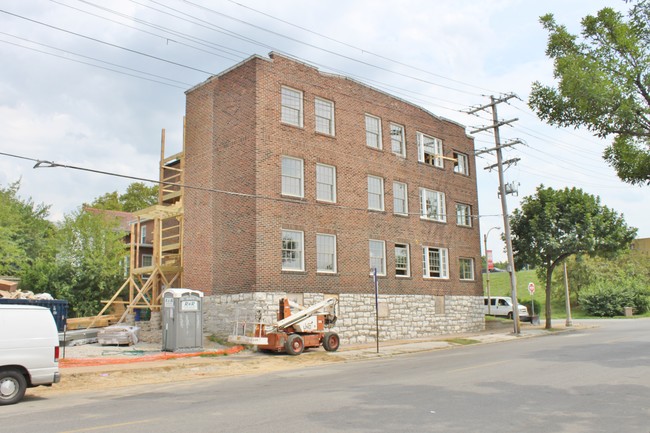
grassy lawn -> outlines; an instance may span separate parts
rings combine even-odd
[[[535,311],[536,315],[540,316],[540,320],[544,320],[545,298],[545,283],[539,280],[534,270],[516,271],[517,289],[517,297],[519,302],[524,303],[531,300],[531,296],[528,290],[528,286],[531,281],[535,284],[535,292],[533,296],[534,300],[539,303],[541,311]],[[511,296],[510,287],[510,280],[508,272],[500,272],[496,273],[490,273],[490,296]],[[551,305],[552,318],[566,318],[565,304],[563,300],[558,301],[553,301]],[[589,318],[594,318],[594,316],[589,316],[578,307],[572,307],[571,312],[572,319]],[[487,281],[486,274],[482,274],[483,278],[484,295],[487,296]],[[636,315],[633,317],[650,317],[650,312],[640,315]],[[528,314],[533,314],[530,310]]]

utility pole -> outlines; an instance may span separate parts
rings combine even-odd
[[[520,142],[516,141],[505,144],[501,144],[499,129],[500,127],[514,122],[518,120],[517,118],[504,121],[498,121],[497,104],[507,101],[515,96],[513,93],[499,98],[490,95],[491,102],[488,104],[469,111],[469,115],[487,108],[492,108],[493,124],[470,132],[473,134],[490,129],[494,129],[495,148],[486,150],[475,153],[476,155],[487,152],[496,151],[499,182],[499,193],[501,202],[504,224],[504,228],[508,259],[508,271],[510,275],[511,295],[513,303],[513,310],[514,334],[520,335],[520,324],[518,307],[516,278],[508,211],[506,197],[507,193],[512,193],[513,191],[506,192],[506,185],[504,181],[504,173],[503,165],[514,163],[518,160],[503,161],[502,148],[510,146]]]

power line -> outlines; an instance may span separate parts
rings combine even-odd
[[[0,155],[12,158],[35,162],[34,169],[39,168],[62,168],[127,179],[143,182],[154,183],[159,185],[174,186],[187,189],[191,189],[200,191],[254,199],[271,201],[304,206],[313,206],[331,208],[354,211],[373,212],[371,209],[335,204],[303,201],[286,198],[271,197],[266,195],[252,194],[186,184],[156,180],[148,178],[95,169],[74,165],[57,163],[53,161],[39,159],[0,151]],[[471,217],[475,219],[481,217],[496,216],[494,215],[482,215],[472,214]],[[448,218],[457,214],[454,213],[436,213],[436,215],[444,215]],[[417,215],[421,217],[422,213],[409,212],[408,215]]]
[[[115,44],[110,43],[105,41],[58,27],[39,21],[16,14],[0,9],[0,12],[47,27],[63,32],[87,39],[95,42],[116,48],[133,53],[157,60],[177,66],[195,71],[204,73],[208,75],[213,75],[213,72],[206,71],[155,56]]]
[[[434,73],[428,70],[422,69],[399,61],[394,59],[371,51],[342,41],[336,39],[282,19],[248,6],[244,5],[233,0],[227,0],[232,3],[283,23],[334,42],[360,51],[364,54],[368,54],[384,60],[422,72],[426,74],[471,87],[491,93],[499,93],[494,91],[458,80]],[[187,3],[199,7],[203,7],[187,0],[181,0]],[[255,27],[267,30],[262,28],[241,20],[238,20]],[[218,13],[227,17],[227,15]]]

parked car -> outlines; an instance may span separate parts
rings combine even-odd
[[[499,296],[495,297],[490,297],[490,306],[488,310],[488,297],[484,297],[484,315],[503,316],[512,319],[513,317],[513,303],[511,297],[502,297]],[[531,321],[531,316],[530,318],[526,305],[518,304],[519,317],[521,321]]]
[[[7,405],[19,402],[23,397],[27,388],[44,385],[49,386],[60,381],[60,374],[58,365],[59,353],[59,339],[56,323],[50,310],[41,306],[0,304],[0,405]]]

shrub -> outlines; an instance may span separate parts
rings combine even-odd
[[[633,307],[637,314],[645,313],[649,309],[648,290],[637,283],[631,283],[623,288],[618,288],[602,283],[596,285],[593,289],[583,295],[580,303],[581,307],[590,315],[605,317],[611,317],[624,314],[624,307]]]
[[[540,316],[541,312],[542,312],[541,307],[542,309],[540,302],[536,300],[528,300],[522,303],[528,310],[529,315],[533,316],[533,310],[532,305],[534,301],[534,312],[536,316]]]

